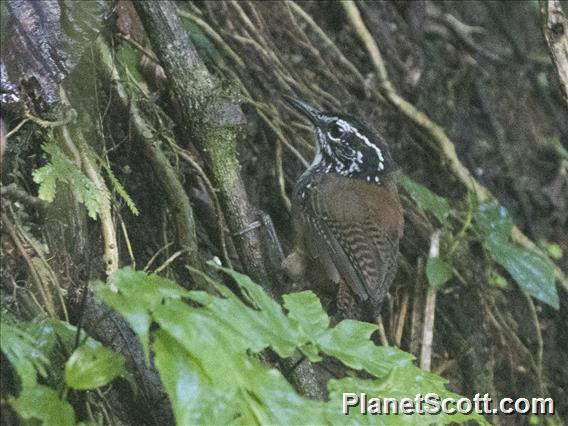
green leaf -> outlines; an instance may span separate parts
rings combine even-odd
[[[305,343],[298,342],[299,349],[306,355],[311,362],[317,362],[321,360],[321,356],[318,353],[318,349],[310,341],[325,332],[329,327],[329,317],[322,308],[320,300],[315,294],[310,291],[305,291],[283,295],[284,305],[288,312],[288,317],[296,321],[300,334],[306,336]]]
[[[56,192],[57,175],[54,168],[52,164],[48,164],[44,166],[37,169],[32,172],[32,177],[35,183],[39,184],[38,195],[39,198],[47,202],[51,202],[54,200]]]
[[[244,305],[235,295],[223,286],[218,284],[214,284],[218,290],[235,303],[241,306],[240,310],[241,314],[235,317],[229,317],[231,321],[240,326],[247,326],[240,332],[249,333],[250,327],[254,326],[256,330],[261,330],[264,338],[269,339],[270,345],[280,356],[287,357],[291,356],[295,351],[295,347],[299,340],[303,343],[306,339],[302,338],[297,327],[294,327],[291,319],[284,314],[281,306],[275,301],[257,284],[252,281],[249,277],[245,275],[227,268],[216,267],[233,278],[247,299],[257,310],[252,310]]]
[[[130,196],[126,191],[121,183],[116,177],[109,166],[104,165],[104,169],[105,169],[114,188],[118,194],[125,202],[131,211],[133,215],[137,216],[139,215],[139,211],[136,205]]]
[[[142,272],[137,272],[130,268],[123,268],[114,272],[109,278],[118,288],[119,293],[114,293],[109,286],[99,281],[91,284],[92,291],[100,300],[112,307],[124,317],[140,339],[147,360],[149,360],[149,330],[151,322],[150,311],[168,298],[178,299],[189,294],[186,290],[171,281],[153,274],[149,275]]]
[[[204,275],[220,295],[214,295],[201,291],[186,291],[172,282],[156,276],[126,269],[119,271],[110,278],[119,290],[117,294],[100,284],[94,286],[95,295],[112,306],[130,322],[136,323],[136,314],[146,317],[137,332],[154,353],[155,363],[170,399],[178,424],[224,424],[228,423],[251,424],[305,424],[307,418],[313,424],[342,423],[346,420],[336,408],[337,398],[327,402],[310,400],[299,395],[279,371],[262,362],[255,354],[270,346],[281,357],[288,357],[300,350],[314,360],[325,354],[336,358],[350,368],[364,370],[381,380],[386,380],[400,392],[417,389],[425,391],[439,390],[441,395],[453,395],[445,390],[443,379],[413,366],[413,356],[395,348],[376,346],[369,338],[376,329],[376,325],[355,321],[343,321],[333,328],[329,329],[329,320],[316,296],[308,291],[284,296],[287,315],[279,304],[270,298],[259,285],[243,274],[224,269],[236,282],[247,303],[225,286]],[[396,387],[396,380],[404,380],[404,388]],[[188,298],[195,303],[188,304],[181,298]]]
[[[426,268],[426,274],[428,281],[429,285],[433,288],[438,288],[444,285],[447,281],[451,279],[453,275],[452,266],[446,262],[438,257],[433,258],[429,257],[427,261]]]
[[[94,389],[105,385],[109,383],[118,376],[124,372],[124,358],[117,353],[101,345],[97,347],[91,347],[86,345],[82,345],[77,348],[68,360],[65,366],[65,378],[67,385],[72,388],[81,390]]]
[[[26,420],[36,419],[41,421],[44,426],[66,426],[75,424],[75,415],[73,410],[69,403],[60,399],[56,391],[44,385],[37,385],[31,388],[25,388],[17,399],[13,403],[14,408],[21,417]]]
[[[505,268],[525,293],[557,309],[559,308],[559,300],[554,277],[554,267],[548,258],[541,253],[523,248],[510,242],[510,235],[513,227],[513,223],[505,208],[495,200],[479,204],[474,216],[477,227],[483,236],[482,242],[493,260]]]
[[[229,404],[229,397],[220,389],[216,389],[193,357],[172,337],[165,332],[161,330],[155,335],[154,348],[156,353],[155,362],[165,388],[170,398],[177,424],[181,425],[200,424],[228,424],[232,417],[236,414]]]
[[[408,177],[406,176],[401,176],[400,181],[404,188],[420,208],[433,214],[441,224],[445,223],[450,212],[449,202],[444,198],[434,193],[424,186],[417,183]]]
[[[492,201],[481,203],[474,214],[474,219],[478,228],[485,236],[503,240],[507,240],[511,233],[513,227],[513,223],[505,207],[501,206],[497,200],[492,200]]]
[[[550,243],[543,242],[543,246],[545,247],[546,251],[550,257],[556,260],[558,260],[562,259],[563,255],[563,251],[561,247],[558,244]]]
[[[78,202],[84,204],[87,209],[89,216],[95,220],[100,209],[103,194],[98,190],[96,186],[64,152],[59,148],[55,142],[49,142],[41,146],[43,150],[50,155],[50,163],[36,170],[32,173],[34,181],[39,184],[38,197],[46,202],[52,202],[55,196],[57,183],[60,181],[68,184]]]
[[[153,347],[157,353],[156,358],[160,359],[158,367],[166,376],[164,380],[169,384],[174,400],[178,401],[176,408],[176,417],[179,424],[200,423],[200,419],[207,419],[206,423],[221,424],[227,423],[227,419],[236,418],[250,419],[244,423],[273,424],[277,423],[294,424],[301,422],[303,416],[311,411],[308,401],[297,395],[291,386],[277,370],[268,368],[247,354],[247,342],[240,335],[236,335],[219,323],[216,317],[203,309],[191,310],[184,302],[172,301],[159,307],[154,312],[156,321],[170,337],[159,334],[160,346]],[[201,401],[197,400],[187,408],[189,395],[180,395],[181,386],[185,386],[192,395],[207,395],[202,408]],[[197,409],[196,405],[206,413],[189,413],[190,408]],[[191,371],[180,365],[183,359],[192,367]],[[170,364],[172,355],[176,361],[175,371]],[[217,409],[216,417],[211,417],[208,413]],[[224,401],[221,407],[217,401]],[[184,318],[183,322],[178,321],[180,317]],[[183,374],[178,378],[179,370]]]
[[[145,77],[141,74],[139,65],[142,54],[139,50],[134,48],[128,43],[121,43],[116,50],[116,59],[118,64],[128,70],[129,75],[135,80],[139,83],[145,83]]]
[[[35,386],[37,379],[37,373],[43,377],[47,377],[47,369],[49,362],[44,352],[39,349],[38,342],[27,332],[14,325],[0,322],[0,348],[19,376],[23,389]]]
[[[564,160],[568,161],[568,150],[564,147],[560,141],[560,137],[556,136],[552,139],[552,145],[554,146],[558,153]]]
[[[371,334],[377,329],[377,325],[351,320],[343,320],[333,328],[328,330],[323,334],[315,339],[318,346],[322,351],[339,359],[346,365],[351,368],[359,370],[364,369],[368,372],[378,377],[386,375],[394,367],[410,365],[414,357],[409,354],[392,347],[380,347],[375,345],[370,339]]]
[[[303,332],[312,337],[316,337],[326,331],[329,326],[329,318],[323,309],[319,299],[312,291],[304,291],[300,292],[283,295],[284,306],[288,311],[288,316],[296,321]]]
[[[490,275],[489,281],[490,285],[496,288],[503,289],[504,289],[508,287],[508,283],[506,279],[506,278],[499,274],[494,271],[492,271]]]
[[[493,260],[503,266],[511,275],[525,293],[551,306],[556,309],[559,309],[559,298],[555,284],[554,269],[550,261],[544,256],[538,252],[532,251],[513,245],[499,238],[493,237],[489,237],[483,242]]]

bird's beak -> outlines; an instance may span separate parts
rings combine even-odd
[[[316,127],[319,124],[321,113],[319,110],[305,102],[298,99],[294,98],[284,95],[283,98],[288,105],[292,108],[308,118]]]

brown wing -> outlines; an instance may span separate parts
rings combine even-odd
[[[308,220],[312,234],[317,235],[315,244],[322,245],[316,240],[320,239],[326,246],[315,249],[329,272],[329,268],[325,259],[327,255],[336,269],[338,274],[362,300],[371,299],[373,305],[380,305],[392,281],[396,267],[398,251],[398,234],[390,232],[381,231],[369,223],[351,223],[347,224],[343,222],[311,215]]]
[[[343,279],[362,300],[371,300],[374,306],[380,305],[395,275],[402,218],[397,194],[390,193],[394,188],[370,187],[366,184],[357,186],[348,181],[349,190],[344,192],[340,186],[344,183],[335,181],[329,183],[333,188],[332,192],[328,191],[324,181],[317,186],[304,201],[304,217],[308,230],[308,246],[313,253],[320,258],[332,280]]]

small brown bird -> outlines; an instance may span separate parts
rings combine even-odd
[[[336,291],[336,305],[341,316],[347,318],[366,319],[370,315],[376,316],[396,274],[399,241],[403,230],[403,214],[393,176],[395,168],[384,139],[360,121],[346,115],[320,111],[303,101],[286,97],[287,103],[310,120],[315,128],[317,140],[317,150],[313,162],[297,181],[294,189],[292,213],[296,238],[296,248],[283,264],[283,268],[294,281],[300,281],[315,266],[321,267]]]

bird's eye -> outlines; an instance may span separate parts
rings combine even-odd
[[[333,123],[330,127],[328,131],[328,136],[333,139],[339,139],[343,136],[344,132],[343,128],[336,123]]]

